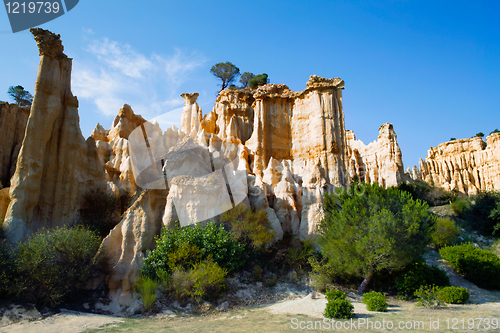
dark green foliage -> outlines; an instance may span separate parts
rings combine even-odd
[[[7,246],[5,241],[0,240],[0,298],[3,298],[9,295],[12,291],[12,283],[15,277],[15,266],[11,249]]]
[[[347,300],[345,292],[335,289],[333,290],[327,290],[325,294],[327,301],[328,301],[325,309],[324,316],[331,319],[349,319],[353,317],[354,313],[354,307],[351,302],[352,301]]]
[[[80,212],[80,224],[95,232],[104,239],[119,221],[119,216],[117,215],[120,209],[121,199],[116,197],[114,194],[108,191],[103,186],[91,189],[83,195],[83,200]]]
[[[414,262],[409,265],[400,273],[397,276],[394,283],[398,294],[408,299],[413,297],[415,291],[423,285],[429,285],[446,286],[450,285],[449,279],[444,271],[436,267],[429,266],[424,262]]]
[[[327,301],[332,301],[338,299],[346,299],[346,294],[345,292],[338,289],[329,289],[331,290],[326,290],[325,295],[325,299],[326,297]]]
[[[488,251],[479,249],[470,244],[464,244],[455,246],[441,248],[439,252],[442,258],[448,261],[455,270],[464,276],[464,278],[474,283],[482,288],[491,289],[500,289],[500,279],[498,278],[500,275],[500,258],[493,253]]]
[[[210,71],[215,77],[219,78],[222,82],[221,91],[227,88],[230,83],[232,83],[239,74],[239,68],[238,68],[230,62],[221,63],[223,62],[213,65]]]
[[[10,86],[7,93],[14,100],[18,106],[31,106],[33,99],[33,95],[27,91],[22,86],[18,85],[19,86]]]
[[[445,246],[452,244],[460,233],[461,229],[456,225],[454,221],[449,218],[445,217],[437,217],[436,225],[431,235],[432,240],[434,245],[439,248]]]
[[[463,199],[459,199],[453,202],[452,201],[451,207],[454,213],[459,216],[465,212],[468,208],[469,204],[468,200]]]
[[[480,132],[478,134],[477,132],[475,136],[478,137],[482,138],[486,135],[484,133]]]
[[[268,75],[265,73],[257,75],[256,75],[251,79],[249,81],[249,85],[252,89],[253,88],[269,83]]]
[[[195,256],[194,247],[181,249],[189,244],[193,245],[199,249],[201,253],[201,260],[206,260],[210,255],[219,266],[230,271],[238,269],[244,265],[248,257],[246,252],[244,244],[238,242],[231,237],[229,232],[224,229],[223,225],[217,226],[215,222],[209,221],[206,226],[202,226],[200,223],[194,226],[178,227],[170,229],[164,229],[161,236],[156,238],[156,248],[152,251],[148,251],[146,257],[143,262],[142,273],[152,278],[156,278],[160,269],[168,273],[172,273],[172,259],[174,256],[177,263],[183,259],[176,255],[172,255],[178,251],[182,251],[187,254],[186,261],[192,261]]]
[[[412,183],[401,183],[397,188],[402,191],[410,193],[413,199],[416,200],[418,199],[426,202],[430,206],[439,206],[447,204],[454,201],[458,198],[456,193],[448,192],[441,188],[432,186],[427,183],[423,181],[415,181]]]
[[[470,205],[466,205],[466,207],[459,216],[467,221],[472,229],[477,231],[484,235],[489,236],[493,235],[496,226],[500,224],[500,214],[498,214],[500,206],[500,192],[488,191],[482,191],[470,198]]]
[[[335,269],[342,274],[357,276],[365,279],[359,288],[361,293],[366,286],[375,272],[383,269],[391,271],[400,269],[421,256],[430,240],[430,231],[433,226],[433,221],[428,214],[428,205],[418,200],[413,200],[410,194],[394,188],[385,189],[376,184],[368,184],[362,183],[354,186],[337,197],[332,194],[325,194],[324,206],[325,210],[325,219],[320,223],[318,240],[323,254]],[[363,191],[357,188],[361,186]]]
[[[323,292],[327,289],[328,285],[335,281],[336,275],[335,270],[330,265],[327,260],[324,259],[320,261],[315,257],[313,256],[309,258],[309,265],[311,266],[311,270],[310,277],[312,281],[312,285],[314,289],[318,291]]]
[[[444,287],[439,289],[439,296],[442,301],[451,304],[464,304],[468,301],[470,296],[468,290],[468,289],[460,287],[448,286],[449,287]]]
[[[306,270],[310,268],[309,263],[309,258],[317,255],[317,252],[313,248],[312,243],[307,241],[303,242],[289,233],[285,233],[283,239],[279,241],[273,246],[275,250],[271,252],[272,257],[271,258],[272,263],[284,274],[292,270]]]
[[[451,137],[449,141],[453,141],[458,140],[456,138],[452,137],[452,139]]]
[[[243,72],[245,73],[241,74],[240,81],[243,87],[248,87],[249,83],[249,82],[253,77],[254,79],[254,74],[249,72]]]
[[[385,298],[385,295],[381,293],[373,291],[363,294],[363,297],[362,302],[367,305],[367,310],[370,311],[375,311],[384,312],[388,309],[388,304]]]
[[[242,204],[240,204],[225,212],[221,216],[221,222],[230,227],[233,238],[254,248],[255,249],[260,249],[270,243],[271,243],[275,236],[275,233],[271,227],[268,220],[266,211],[262,210],[255,211]]]
[[[493,130],[490,134],[490,135],[496,133],[500,133],[500,131],[497,129]]]
[[[19,244],[15,254],[16,277],[16,294],[26,301],[39,304],[54,305],[77,296],[79,291],[86,289],[91,279],[98,274],[104,263],[95,258],[101,242],[100,238],[92,232],[81,227],[70,228],[44,229],[38,232],[25,241]]]
[[[414,295],[417,299],[417,306],[422,306],[428,308],[436,309],[441,307],[446,306],[443,302],[440,296],[440,292],[439,287],[435,286],[422,286],[417,290],[415,291]]]

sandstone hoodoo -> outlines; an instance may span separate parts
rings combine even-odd
[[[86,189],[104,182],[103,172],[97,157],[97,151],[93,139],[85,140],[79,127],[78,100],[71,92],[71,59],[64,54],[60,36],[42,29],[31,29],[37,43],[41,58],[38,72],[34,98],[27,122],[25,138],[19,152],[15,172],[10,182],[10,203],[5,218],[4,224],[7,238],[14,243],[43,227],[55,227],[73,223],[77,216],[81,198]]]
[[[413,172],[409,172],[413,179],[417,179],[422,180],[432,185],[441,187],[448,191],[457,191],[466,194],[475,194],[479,191],[496,190],[500,190],[500,133],[493,133],[486,137],[486,142],[480,137],[475,137],[468,139],[463,139],[455,140],[443,143],[435,147],[430,148],[425,160],[420,160],[419,169],[414,168]]]

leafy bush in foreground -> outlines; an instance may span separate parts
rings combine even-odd
[[[422,286],[428,285],[447,286],[450,284],[449,279],[444,271],[436,267],[429,266],[424,262],[414,262],[406,267],[402,273],[396,277],[395,284],[398,294],[403,296],[406,298],[412,298],[416,290],[417,290]]]
[[[454,304],[465,304],[469,299],[470,295],[468,291],[468,289],[460,287],[448,286],[449,287],[444,287],[439,289],[439,295],[442,301],[447,303]]]
[[[354,313],[354,307],[350,301],[346,299],[346,293],[339,290],[336,289],[332,290],[327,290],[325,294],[328,302],[327,302],[324,314],[325,318],[344,319],[349,319],[353,317]]]
[[[27,240],[19,244],[15,254],[15,264],[17,273],[16,288],[17,295],[30,302],[39,304],[54,305],[77,295],[79,291],[86,289],[90,280],[98,274],[101,264],[95,257],[102,240],[94,233],[82,227],[70,228],[44,229],[34,234]]]
[[[388,306],[388,304],[385,298],[385,295],[381,293],[373,291],[363,294],[363,297],[362,302],[367,305],[367,310],[370,311],[376,311],[383,312],[387,310]]]
[[[417,290],[415,291],[414,296],[417,297],[417,302],[416,306],[421,306],[429,308],[436,309],[447,305],[443,303],[443,302],[440,296],[440,292],[439,287],[435,286],[422,286]]]
[[[442,248],[439,252],[442,258],[448,261],[455,270],[464,276],[464,278],[474,283],[480,287],[488,289],[500,289],[500,281],[498,278],[500,275],[500,259],[498,256],[491,252],[479,249],[470,244],[464,244],[460,245]]]
[[[156,293],[159,284],[158,281],[152,279],[147,277],[141,276],[137,284],[141,298],[145,309],[149,309],[153,305],[156,300]]]
[[[176,267],[180,265],[187,269],[185,262],[190,262],[194,265],[201,261],[206,260],[210,257],[221,267],[231,271],[235,270],[243,266],[247,258],[244,244],[238,242],[232,238],[222,225],[218,226],[212,221],[205,226],[198,224],[194,226],[178,227],[170,229],[164,229],[160,237],[156,237],[156,248],[152,251],[148,251],[147,255],[143,262],[143,266],[141,270],[143,274],[152,278],[158,278],[158,272],[163,271],[171,274]],[[184,253],[185,257],[180,256]]]

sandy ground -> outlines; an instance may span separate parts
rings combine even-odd
[[[42,320],[30,321],[25,321],[0,328],[0,332],[11,333],[23,333],[27,332],[46,333],[52,333],[71,332],[77,333],[89,329],[95,329],[107,324],[119,323],[124,319],[116,317],[71,311],[64,311],[60,313],[46,318]]]

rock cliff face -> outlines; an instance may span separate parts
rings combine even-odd
[[[425,181],[430,184],[441,187],[449,191],[455,190],[469,195],[474,194],[481,190],[500,190],[500,133],[493,133],[487,137],[485,143],[482,138],[476,137],[468,139],[461,139],[443,143],[435,147],[431,147],[428,152],[426,159],[420,161],[419,169],[415,168],[409,173],[412,178]]]
[[[357,175],[360,181],[371,183],[377,182],[385,187],[398,186],[404,179],[405,175],[401,151],[397,142],[397,137],[392,124],[386,123],[379,128],[379,134],[377,140],[367,145],[357,139],[352,131],[347,131],[347,140],[349,163],[349,172],[352,177]]]
[[[26,127],[30,111],[30,107],[19,107],[15,104],[4,103],[0,103],[0,179],[1,187],[9,187],[11,178],[14,174],[17,162],[17,158],[23,141]]]
[[[85,190],[104,181],[102,169],[99,164],[94,139],[84,140],[79,127],[78,102],[71,92],[71,59],[64,54],[59,35],[37,28],[31,30],[39,48],[41,59],[38,72],[34,98],[27,124],[26,134],[19,155],[15,172],[11,180],[10,195],[10,203],[5,217],[6,237],[14,243],[42,227],[53,227],[72,224],[77,216],[81,198]]]

